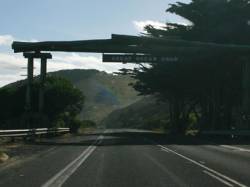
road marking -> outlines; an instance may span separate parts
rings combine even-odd
[[[149,154],[144,153],[142,154],[152,162],[159,168],[170,178],[172,179],[176,186],[182,187],[186,187],[188,185],[185,182],[170,169],[162,164],[160,161],[153,156]]]
[[[226,145],[219,145],[222,147],[232,149],[239,151],[248,152],[250,152],[250,150],[248,149],[243,148],[234,146]]]
[[[247,187],[247,186],[227,176],[222,174],[223,173],[220,173],[196,161],[183,155],[178,153],[173,150],[161,145],[156,145],[162,148],[179,156],[180,157],[189,161],[196,165],[200,166],[202,168],[211,172],[212,173],[217,175],[226,180],[231,182],[232,183],[241,187]]]
[[[216,179],[222,183],[228,186],[233,187],[235,187],[233,185],[228,182],[213,174],[205,170],[203,170],[203,172],[215,179]]]
[[[97,142],[97,141],[102,140],[103,136],[99,136],[95,142],[81,153],[76,159],[69,163],[66,167],[61,170],[44,184],[40,187],[61,187],[68,178],[79,168],[82,164],[94,151],[94,150],[98,147],[94,146]]]
[[[161,150],[166,152],[168,153],[170,152],[164,149],[162,147]]]

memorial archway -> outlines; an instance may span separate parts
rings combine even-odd
[[[41,69],[40,82],[41,84],[39,98],[39,111],[42,112],[43,108],[43,86],[46,75],[46,69],[47,59],[53,58],[50,52],[76,52],[99,53],[103,53],[103,62],[141,63],[161,63],[172,62],[174,63],[184,58],[197,58],[202,59],[207,57],[207,55],[212,55],[216,56],[221,55],[234,54],[245,57],[250,54],[250,45],[230,45],[192,41],[188,41],[171,38],[165,39],[140,36],[112,35],[110,39],[93,40],[71,41],[57,41],[35,42],[13,42],[12,47],[15,53],[23,53],[24,57],[28,59],[28,80],[26,102],[26,109],[29,110],[31,103],[31,87],[33,76],[33,60],[36,58],[41,59]],[[243,73],[242,78],[243,91],[242,108],[246,114],[250,116],[250,71],[250,67],[246,60],[243,65]]]

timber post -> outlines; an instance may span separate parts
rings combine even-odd
[[[32,114],[32,86],[34,73],[34,59],[39,59],[41,60],[40,73],[39,87],[38,106],[38,111],[41,116],[42,116],[42,114],[44,106],[44,85],[46,77],[47,69],[47,59],[51,59],[52,57],[53,56],[49,53],[33,52],[26,52],[28,53],[23,53],[23,56],[28,59],[27,78],[26,101],[25,99],[25,110],[28,118],[27,120],[28,126],[33,125],[31,124]]]

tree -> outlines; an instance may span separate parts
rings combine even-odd
[[[241,96],[241,80],[242,76],[240,63],[243,54],[227,52],[218,54],[212,49],[207,49],[206,54],[191,56],[186,56],[176,63],[160,64],[151,64],[151,68],[143,66],[128,72],[138,80],[133,87],[142,94],[156,94],[159,98],[169,101],[171,121],[173,126],[177,132],[184,133],[189,114],[191,112],[197,113],[197,110],[202,113],[204,125],[209,123],[210,127],[218,128],[231,128],[232,108],[240,104]],[[247,0],[194,0],[188,4],[178,2],[171,5],[167,12],[174,13],[187,19],[193,24],[185,25],[167,23],[165,29],[157,29],[150,25],[145,27],[147,36],[159,38],[174,38],[191,41],[213,42],[223,44],[244,44],[249,45],[250,41],[249,35],[250,31],[249,19],[250,5]]]
[[[51,77],[46,78],[45,87],[45,98],[44,115],[48,117],[48,122],[45,124],[39,124],[38,102],[39,81],[35,80],[32,86],[32,110],[31,108],[32,116],[36,118],[31,127],[39,127],[35,125],[37,124],[44,125],[44,127],[51,127],[57,124],[58,121],[63,120],[66,125],[70,125],[66,122],[76,117],[81,110],[84,102],[84,97],[81,91],[73,86],[71,82],[66,79],[59,77]],[[27,115],[25,109],[25,101],[26,85],[24,81],[15,83],[4,87],[0,89],[0,101],[3,105],[1,107],[0,116],[1,124],[5,125],[1,128],[31,128],[26,125],[20,122]]]
[[[57,119],[58,116],[62,114],[66,114],[67,116],[71,116],[73,117],[77,115],[81,110],[83,106],[84,98],[84,97],[81,91],[73,86],[71,82],[66,79],[59,77],[49,77],[45,85],[45,112],[52,121]]]

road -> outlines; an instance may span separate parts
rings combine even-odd
[[[236,186],[241,187],[250,186],[250,146],[246,145],[223,145],[194,140],[185,140],[154,133],[148,131],[130,130],[104,130],[104,131],[86,135],[67,138],[59,138],[38,142],[36,146],[48,146],[48,150],[31,158],[24,162],[8,167],[0,172],[0,186],[13,187],[56,187],[60,186],[67,187],[81,186],[88,187],[165,187],[171,186],[176,187],[184,187],[188,186],[195,187],[220,187],[227,186],[232,187]]]

